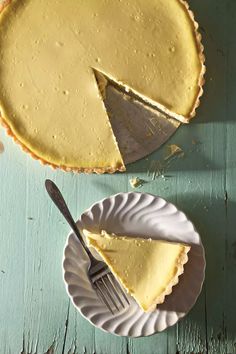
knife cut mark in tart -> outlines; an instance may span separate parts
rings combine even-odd
[[[83,232],[87,239],[89,246],[94,248],[108,265],[114,275],[124,287],[128,293],[132,295],[141,308],[145,311],[154,310],[158,304],[163,303],[166,295],[169,295],[172,291],[172,287],[178,283],[179,277],[184,271],[184,265],[188,260],[188,254],[190,246],[183,244],[175,243],[159,240],[136,238],[121,236],[109,235],[104,231],[100,234],[95,234],[85,230]]]
[[[0,20],[0,85],[1,119],[8,131],[23,148],[44,163],[67,170],[91,172],[113,172],[126,169],[104,105],[102,96],[98,86],[104,90],[105,81],[95,77],[95,72],[102,73],[108,78],[170,116],[187,123],[194,115],[202,90],[204,67],[203,49],[193,16],[185,2],[181,0],[134,0],[130,2],[122,0],[66,0],[45,1],[41,0],[12,0],[2,12]]]

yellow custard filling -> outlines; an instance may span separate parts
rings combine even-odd
[[[0,21],[0,92],[1,112],[3,119],[19,142],[39,158],[54,165],[82,169],[123,170],[124,166],[94,74],[94,69],[128,88],[146,100],[171,113],[185,117],[190,116],[199,93],[199,78],[201,74],[202,66],[193,22],[184,4],[179,0],[134,0],[130,1],[122,0],[58,0],[46,2],[42,0],[13,0],[3,11]]]

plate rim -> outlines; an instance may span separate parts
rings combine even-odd
[[[191,306],[186,313],[180,313],[178,318],[176,322],[171,325],[167,325],[160,331],[155,331],[149,334],[145,335],[142,334],[138,335],[124,335],[112,332],[94,323],[83,313],[79,307],[75,304],[73,296],[69,292],[69,285],[66,280],[65,277],[66,270],[64,266],[64,262],[66,258],[66,250],[69,246],[69,242],[70,238],[74,237],[77,243],[76,236],[72,230],[68,233],[66,239],[65,244],[63,250],[62,265],[62,271],[63,281],[68,295],[73,305],[83,318],[87,320],[90,324],[106,333],[108,333],[120,337],[132,338],[136,338],[149,337],[156,334],[164,332],[167,329],[175,325],[182,319],[192,310],[196,303],[202,291],[205,280],[206,262],[206,258],[205,249],[203,245],[201,237],[194,224],[189,218],[187,214],[180,209],[173,203],[168,201],[164,198],[158,195],[150,193],[135,191],[131,191],[127,192],[119,192],[103,198],[93,203],[79,215],[79,217],[76,221],[77,226],[80,227],[82,220],[82,216],[88,212],[96,205],[103,202],[108,199],[116,197],[120,195],[136,194],[143,195],[149,195],[155,198],[162,200],[167,204],[174,206],[177,210],[185,215],[187,221],[190,222],[194,230],[197,234],[199,238],[199,244],[202,250],[202,280],[199,286],[199,291],[195,294],[195,299]]]

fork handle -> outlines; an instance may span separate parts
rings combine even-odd
[[[45,186],[47,191],[49,195],[52,200],[64,217],[68,223],[79,240],[90,259],[93,262],[94,258],[84,241],[76,224],[63,197],[59,189],[54,182],[48,179],[45,182]]]

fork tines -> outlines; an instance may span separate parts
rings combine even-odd
[[[107,273],[95,281],[93,284],[98,295],[113,315],[115,311],[120,311],[121,306],[124,310],[126,306],[130,304],[128,299],[125,293],[120,285],[113,275],[112,273]]]

